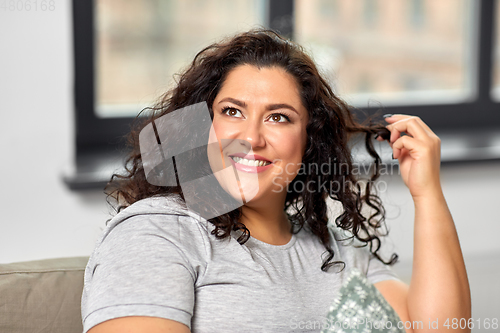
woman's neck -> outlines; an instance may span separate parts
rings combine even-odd
[[[241,222],[249,229],[251,236],[261,241],[274,245],[283,245],[288,243],[291,238],[291,226],[286,214],[284,211],[284,202],[267,202],[266,204],[261,206],[253,202],[242,207],[242,211]]]

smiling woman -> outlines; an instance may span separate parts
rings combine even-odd
[[[87,266],[82,304],[83,329],[90,332],[165,332],[290,332],[306,322],[325,323],[331,305],[346,291],[355,275],[364,285],[356,301],[349,298],[351,312],[342,312],[345,323],[382,317],[396,325],[398,320],[412,322],[470,317],[470,298],[467,278],[455,228],[440,188],[439,171],[439,139],[419,118],[400,115],[386,117],[387,124],[361,125],[353,117],[348,106],[334,94],[308,55],[298,46],[267,30],[254,30],[210,46],[199,53],[185,72],[180,75],[177,86],[165,94],[152,111],[130,134],[132,153],[127,163],[127,174],[115,176],[110,182],[109,193],[117,202],[119,213],[110,221]],[[387,265],[395,262],[396,256],[384,261],[379,252],[384,229],[384,210],[380,199],[372,189],[372,183],[378,178],[380,159],[373,147],[373,134],[379,141],[388,140],[400,164],[402,176],[415,201],[415,255],[412,282],[409,288],[399,280]],[[360,182],[355,173],[348,141],[353,134],[364,134],[366,146],[375,163],[368,182]],[[156,152],[163,162],[155,166],[155,175],[173,174],[174,182],[166,185],[151,178],[150,156]],[[343,209],[339,215],[328,219],[327,198],[340,202]],[[368,294],[379,300],[364,311],[360,306]],[[144,151],[144,133],[153,133],[150,150]],[[165,119],[175,119],[174,125],[165,126]],[[215,207],[219,214],[203,215]],[[204,121],[204,105],[211,121]],[[204,124],[194,131],[191,122]],[[375,308],[386,309],[379,315],[373,313]]]

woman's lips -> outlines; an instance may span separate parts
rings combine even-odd
[[[232,164],[237,170],[249,173],[259,173],[264,171],[268,169],[272,166],[273,163],[267,159],[263,157],[258,155],[254,155],[250,156],[243,153],[235,153],[237,154],[232,154],[229,158]],[[259,160],[268,162],[268,164],[267,165],[259,166],[251,166],[235,162],[232,157],[237,157],[244,158],[250,160]]]

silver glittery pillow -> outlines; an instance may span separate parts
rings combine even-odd
[[[405,331],[398,315],[376,288],[358,269],[353,269],[341,288],[339,297],[333,303],[329,310],[327,317],[327,324],[321,333],[348,333],[352,332],[361,333],[405,333]]]

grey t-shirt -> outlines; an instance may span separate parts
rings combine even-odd
[[[329,308],[349,271],[354,267],[360,269],[372,283],[397,278],[389,268],[370,255],[367,248],[355,248],[351,242],[341,241],[340,232],[331,226],[332,248],[335,253],[334,259],[344,261],[347,267],[341,272],[334,267],[325,272],[321,270],[325,249],[316,236],[304,228],[292,237],[288,244],[279,246],[267,244],[252,237],[242,246],[237,241],[238,231],[225,240],[216,239],[211,233],[213,225],[197,215],[184,209],[172,200],[161,198],[149,198],[135,203],[115,216],[108,224],[89,261],[85,273],[85,284],[82,297],[82,315],[85,332],[95,325],[110,319],[127,316],[150,316],[171,319],[185,324],[194,332],[306,332],[307,323],[324,322]]]

